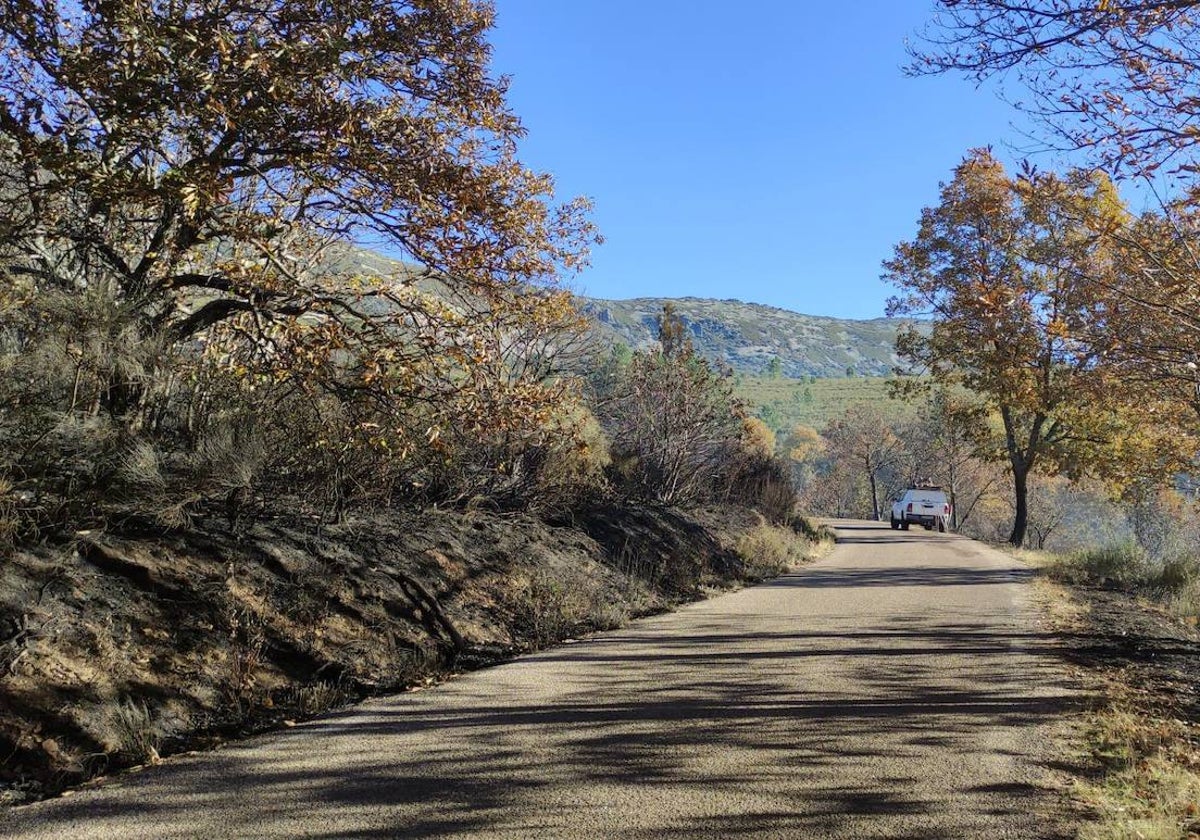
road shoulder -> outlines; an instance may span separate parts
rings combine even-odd
[[[1190,839],[1200,837],[1200,634],[1156,605],[1125,592],[1093,586],[1070,586],[1050,579],[1042,562],[1033,590],[1070,673],[1090,699],[1086,706],[1057,735],[1060,756],[1054,767],[1081,825],[1078,836],[1087,840],[1144,837]]]

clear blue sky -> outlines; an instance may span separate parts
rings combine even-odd
[[[920,209],[936,201],[938,184],[971,147],[991,144],[1009,162],[1021,156],[1004,144],[1029,145],[1013,125],[1016,114],[993,94],[957,77],[911,79],[903,76],[904,42],[924,24],[932,7],[930,0],[876,0],[818,3],[807,0],[748,0],[738,3],[686,0],[496,0],[494,72],[512,76],[510,102],[529,130],[521,156],[528,166],[555,174],[560,196],[588,195],[596,202],[594,218],[607,240],[593,255],[592,266],[571,282],[578,291],[595,297],[692,296],[742,299],[813,314],[861,318],[881,316],[890,289],[879,280],[880,264],[896,242],[913,237]]]

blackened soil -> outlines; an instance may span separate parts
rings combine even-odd
[[[1075,587],[1075,598],[1088,608],[1080,628],[1063,634],[1063,645],[1067,657],[1077,664],[1101,671],[1103,676],[1117,678],[1136,695],[1139,707],[1156,714],[1200,723],[1200,632],[1169,615],[1161,608],[1130,593],[1105,588]]]

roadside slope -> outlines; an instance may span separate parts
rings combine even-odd
[[[1060,836],[1052,812],[1057,803],[1037,765],[1047,729],[1074,699],[1026,602],[1028,572],[1013,560],[962,538],[914,531],[897,534],[876,523],[838,523],[842,543],[830,556],[797,573],[593,638],[462,677],[433,690],[381,700],[216,753],[186,758],[54,801],[18,809],[0,818],[6,837],[376,836],[587,837],[753,836],[776,837],[1040,838]]]
[[[482,512],[390,511],[320,528],[267,520],[231,531],[223,522],[204,521],[174,532],[81,532],[70,542],[17,552],[0,563],[0,805],[43,796],[118,769],[302,719],[354,700],[428,683],[447,671],[475,668],[573,635],[620,626],[629,619],[774,573],[813,546],[803,535],[743,508],[690,511],[600,499],[567,521],[551,524],[535,517]],[[770,535],[783,556],[770,563],[743,561],[742,539]]]

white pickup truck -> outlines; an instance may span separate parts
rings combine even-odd
[[[928,530],[935,528],[940,532],[946,531],[951,519],[951,506],[945,493],[938,487],[925,487],[920,486],[907,489],[902,496],[893,503],[890,522],[892,529],[908,530],[911,523],[919,523]]]

